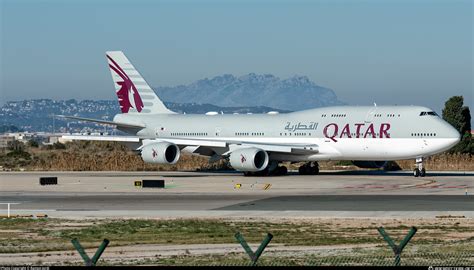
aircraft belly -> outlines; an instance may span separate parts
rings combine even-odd
[[[325,144],[332,144],[337,150],[341,152],[344,159],[347,160],[386,160],[409,159],[421,156],[427,156],[442,151],[442,147],[443,143],[441,139],[414,139],[408,138],[396,139],[392,138],[390,139],[339,139],[336,144],[335,142]]]

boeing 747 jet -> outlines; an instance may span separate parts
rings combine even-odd
[[[165,164],[174,164],[179,160],[181,152],[185,152],[210,157],[210,163],[226,158],[235,170],[242,171],[246,175],[279,175],[287,173],[287,168],[279,163],[286,162],[306,162],[298,168],[300,174],[319,174],[318,160],[349,160],[359,167],[370,168],[383,167],[387,161],[410,159],[417,160],[413,175],[423,177],[427,174],[422,161],[427,157],[448,150],[460,141],[460,135],[457,130],[441,118],[432,109],[416,106],[341,106],[318,108],[288,113],[248,114],[237,115],[233,114],[178,114],[168,109],[121,51],[111,51],[106,53],[121,111],[111,121],[107,121],[68,116],[66,118],[112,125],[130,136],[105,136],[65,135],[67,139],[88,140],[117,141],[140,153],[143,160],[148,163]]]

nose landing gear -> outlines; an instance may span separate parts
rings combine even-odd
[[[415,178],[416,177],[425,177],[426,173],[426,171],[424,167],[423,166],[423,158],[417,158],[416,161],[415,167],[416,165],[416,167],[413,172]]]

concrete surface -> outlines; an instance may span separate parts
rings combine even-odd
[[[430,172],[428,176],[423,178],[414,178],[409,172],[349,171],[341,172],[324,172],[316,176],[302,176],[294,174],[276,177],[245,177],[237,173],[155,172],[0,172],[0,203],[18,203],[11,206],[11,214],[46,214],[51,217],[81,218],[88,217],[220,217],[235,216],[304,217],[309,216],[328,217],[332,216],[351,217],[432,217],[441,215],[474,216],[474,178],[474,172]],[[134,186],[134,181],[144,179],[166,179],[166,189],[139,188]],[[58,185],[44,186],[39,185],[40,176],[58,176]],[[0,214],[6,214],[6,205],[0,204]],[[241,188],[236,188],[235,184],[241,184]]]

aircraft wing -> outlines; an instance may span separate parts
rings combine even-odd
[[[165,141],[173,143],[183,148],[189,146],[196,146],[198,147],[195,152],[204,148],[212,149],[219,148],[224,150],[222,155],[226,155],[237,149],[251,147],[256,147],[268,152],[273,152],[297,154],[313,154],[318,153],[318,145],[314,144],[288,144],[266,143],[247,141],[225,140],[194,139],[180,138],[159,138],[155,140],[144,141],[144,145],[145,145],[154,141]]]
[[[293,154],[313,154],[318,153],[318,145],[314,144],[287,144],[265,143],[247,141],[225,140],[216,140],[187,138],[170,138],[164,137],[155,139],[141,138],[137,136],[113,136],[105,135],[101,136],[95,135],[63,135],[63,139],[76,140],[103,141],[130,142],[143,142],[142,146],[155,142],[166,141],[178,145],[181,149],[190,146],[195,146],[196,148],[193,152],[203,154],[207,152],[214,152],[215,149],[223,155],[227,155],[237,149],[252,147],[256,147],[268,152],[273,152]],[[140,150],[141,147],[137,149]]]

